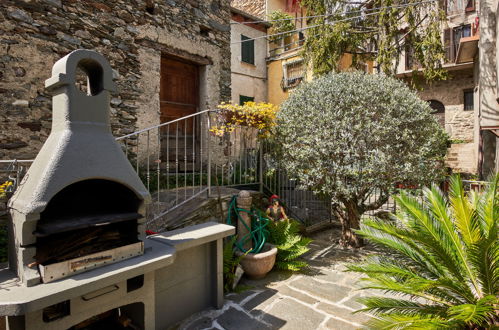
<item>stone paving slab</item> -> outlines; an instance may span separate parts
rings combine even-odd
[[[262,318],[263,321],[272,325],[274,329],[287,329],[292,330],[315,329],[319,328],[319,326],[325,319],[326,315],[318,312],[312,308],[288,298],[284,298],[266,310]],[[283,321],[281,322],[275,322],[275,318]]]
[[[178,325],[177,329],[186,330],[211,329],[223,330],[260,329],[294,329],[298,330],[319,329],[359,329],[371,316],[365,313],[352,314],[352,312],[363,307],[355,300],[368,294],[373,295],[372,291],[359,291],[357,281],[360,275],[345,272],[345,262],[357,261],[369,254],[377,252],[369,249],[353,251],[344,250],[323,239],[327,234],[323,234],[314,241],[310,251],[304,257],[311,267],[304,272],[296,273],[281,271],[272,271],[264,279],[256,280],[243,279],[241,285],[252,287],[241,293],[232,293],[227,295],[223,308],[219,310],[207,310],[192,316]]]

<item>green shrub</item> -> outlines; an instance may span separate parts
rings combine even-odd
[[[298,257],[309,251],[308,245],[313,240],[303,237],[299,233],[299,223],[296,221],[291,219],[287,221],[286,220],[277,222],[271,221],[268,227],[270,234],[269,242],[277,246],[278,250],[275,267],[284,270],[298,271],[305,267],[309,266],[305,261],[297,260]]]
[[[499,173],[481,195],[475,192],[465,194],[461,180],[455,176],[451,178],[449,197],[447,197],[436,187],[424,189],[424,199],[421,204],[416,198],[403,194],[396,198],[401,212],[392,216],[395,221],[391,223],[377,219],[366,220],[358,233],[372,242],[387,249],[389,253],[369,259],[366,263],[349,265],[348,270],[366,275],[362,280],[364,288],[380,290],[395,295],[391,297],[367,297],[359,300],[367,307],[362,310],[372,313],[377,317],[367,325],[374,329],[483,329],[496,328],[499,324],[498,306],[499,280],[499,243],[498,236],[499,214]]]
[[[233,291],[233,287],[234,283],[236,277],[235,274],[237,267],[241,260],[243,256],[236,256],[234,252],[234,244],[237,238],[238,237],[234,236],[224,245],[223,252],[223,271],[224,285],[224,289],[225,293]]]
[[[447,150],[447,135],[435,118],[429,105],[399,80],[382,75],[343,72],[345,73],[323,75],[308,83],[301,84],[280,107],[275,134],[281,163],[288,176],[299,180],[301,188],[309,189],[332,200],[332,211],[342,224],[341,244],[347,247],[362,247],[362,242],[355,234],[354,230],[359,228],[361,216],[366,212],[376,210],[388,201],[397,184],[416,185],[426,185],[442,180],[445,170],[443,161]]]

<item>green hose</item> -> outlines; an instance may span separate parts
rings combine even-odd
[[[227,224],[232,225],[232,216],[234,213],[237,217],[237,221],[240,221],[245,226],[249,233],[238,239],[234,244],[242,253],[247,253],[248,251],[242,247],[251,239],[253,248],[249,252],[254,253],[260,253],[269,236],[269,232],[266,228],[268,225],[270,220],[262,215],[260,211],[253,208],[249,210],[237,207],[237,196],[233,196],[228,210],[227,220]],[[251,228],[243,221],[239,213],[244,212],[250,216],[251,220]]]

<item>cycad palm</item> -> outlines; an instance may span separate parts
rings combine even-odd
[[[498,236],[499,214],[499,173],[491,182],[483,193],[465,193],[461,180],[457,176],[451,179],[450,190],[448,199],[437,187],[424,190],[424,200],[420,204],[416,198],[403,194],[396,198],[401,210],[394,217],[394,223],[376,219],[371,219],[364,222],[359,233],[374,243],[388,249],[390,253],[382,256],[372,257],[363,264],[348,266],[349,270],[362,273],[367,276],[362,279],[364,288],[381,290],[394,295],[393,298],[385,297],[362,297],[361,302],[367,307],[362,310],[370,312],[376,316],[367,326],[378,329],[396,329],[467,328],[471,329],[490,328],[499,325],[498,299],[499,287],[499,249]]]

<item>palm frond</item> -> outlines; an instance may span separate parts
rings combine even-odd
[[[390,314],[393,313],[400,315],[414,316],[427,317],[431,316],[436,317],[440,317],[445,316],[448,308],[446,306],[423,304],[418,302],[407,300],[384,297],[362,297],[357,299],[358,302],[366,306],[366,308],[356,311],[357,312],[367,312],[376,315]]]
[[[452,318],[449,320],[456,322],[460,322],[464,324],[473,325],[483,325],[494,319],[496,308],[495,306],[499,303],[499,299],[493,295],[489,295],[479,300],[473,304],[469,304],[457,305],[449,308],[449,314]]]
[[[450,178],[449,200],[452,206],[451,211],[452,211],[455,223],[459,230],[464,243],[468,246],[475,243],[480,239],[480,227],[475,215],[474,216],[475,211],[470,200],[466,196],[462,182],[459,177],[460,176],[455,175]]]
[[[367,324],[370,328],[383,329],[430,329],[434,328],[471,329],[486,328],[499,324],[499,317],[497,313],[499,286],[499,174],[494,177],[484,193],[466,193],[458,176],[451,179],[451,190],[449,199],[436,187],[423,190],[424,198],[422,203],[404,193],[396,198],[401,211],[390,217],[394,220],[391,224],[380,219],[369,219],[363,222],[358,233],[375,244],[389,250],[389,254],[368,258],[364,263],[349,264],[346,270],[365,274],[360,280],[361,288],[378,290],[395,295],[392,297],[372,297],[360,299],[367,306],[363,310],[375,314],[375,318]]]
[[[483,290],[483,294],[497,294],[499,291],[499,241],[496,233],[496,235],[471,246],[469,250],[470,260],[471,263],[477,272],[480,283]]]
[[[416,243],[422,240],[426,241],[427,236],[419,234],[418,232],[405,228],[399,228],[395,225],[379,220],[370,219],[364,221],[361,225],[361,230],[356,232],[376,244],[394,251],[418,264],[423,268],[430,272],[436,277],[445,275],[446,271],[433,255]]]
[[[394,330],[404,330],[439,329],[446,328],[449,324],[444,319],[440,318],[426,317],[405,315],[395,314],[389,314],[376,318],[375,318],[366,323],[367,328],[372,329],[381,330],[379,329]]]

